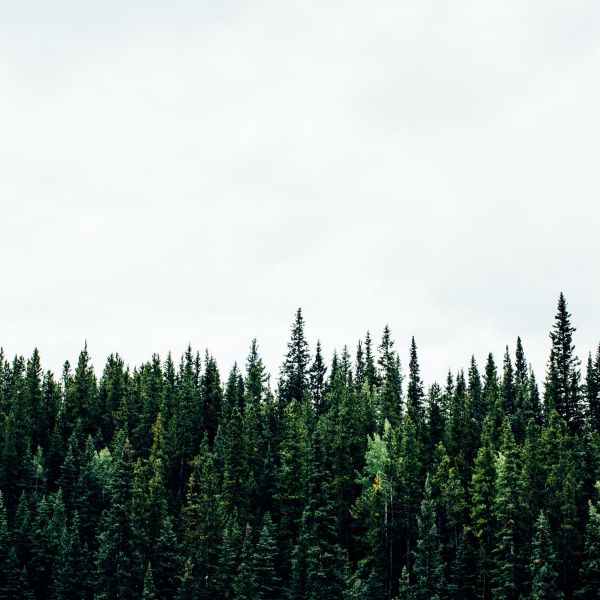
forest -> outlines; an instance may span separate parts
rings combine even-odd
[[[581,364],[573,343],[574,328],[565,298],[561,293],[549,337],[547,369],[538,383],[519,337],[498,361],[491,353],[480,366],[475,359],[445,381],[426,386],[421,377],[416,341],[406,343],[410,361],[403,366],[389,326],[374,341],[368,332],[352,352],[346,347],[326,359],[320,344],[310,349],[300,308],[295,315],[285,357],[276,380],[267,374],[256,340],[251,342],[245,364],[223,375],[211,354],[187,349],[180,358],[152,356],[149,362],[130,368],[118,354],[109,356],[102,373],[96,374],[86,345],[73,366],[66,361],[60,376],[43,369],[39,352],[12,358],[0,350],[0,598],[48,599],[383,600],[483,600],[600,599],[600,347]]]

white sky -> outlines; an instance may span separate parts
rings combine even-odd
[[[379,1],[67,2],[0,1],[0,343],[10,355],[39,347],[46,366],[58,371],[64,359],[74,360],[86,339],[98,367],[116,350],[132,365],[171,348],[177,356],[190,341],[196,349],[210,348],[225,375],[234,360],[244,361],[251,338],[256,336],[270,370],[277,374],[295,309],[302,305],[312,346],[319,336],[328,355],[346,342],[353,348],[368,328],[376,339],[389,322],[405,365],[411,336],[415,334],[426,383],[466,364],[473,352],[481,364],[490,350],[500,363],[504,346],[520,335],[540,381],[543,377],[558,293],[564,290],[578,330],[574,341],[582,358],[600,342],[600,181],[600,3],[594,0],[428,2],[423,0]]]

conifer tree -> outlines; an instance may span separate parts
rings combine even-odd
[[[273,523],[269,513],[266,513],[263,519],[263,524],[260,535],[255,548],[253,560],[257,583],[257,588],[255,596],[257,600],[275,600],[281,597],[281,586],[279,577],[276,570],[277,562],[277,551],[276,538]]]
[[[325,376],[327,368],[323,359],[320,341],[318,340],[316,345],[315,356],[314,360],[310,369],[309,377],[310,379],[310,388],[312,395],[313,406],[317,415],[322,415],[326,410],[326,406],[324,402],[324,392]]]
[[[585,388],[586,390],[587,410],[590,427],[592,431],[600,432],[600,344],[596,352],[595,360],[592,359],[591,352],[588,359]]]
[[[418,518],[418,540],[415,552],[414,571],[414,593],[416,600],[441,600],[444,592],[444,567],[442,559],[441,545],[436,522],[435,503],[431,496],[431,486],[427,478],[425,486],[425,493]]]
[[[367,331],[365,339],[365,378],[370,392],[373,387],[379,385],[379,376],[377,371],[370,333]]]
[[[409,367],[409,377],[407,393],[407,404],[408,410],[414,420],[418,420],[422,417],[423,411],[423,400],[424,396],[423,385],[420,375],[420,369],[417,354],[417,347],[413,335],[411,343]]]
[[[100,600],[117,597],[125,599],[138,597],[142,583],[139,560],[139,552],[136,546],[130,517],[132,497],[133,465],[132,448],[124,433],[120,432],[118,437],[111,488],[111,505],[104,515],[100,529],[96,562],[96,597]]]
[[[142,600],[157,600],[157,596],[156,592],[151,564],[148,563],[145,575],[142,596]]]
[[[284,409],[283,436],[279,448],[279,454],[280,462],[277,474],[277,485],[275,498],[277,502],[280,546],[284,563],[290,560],[293,543],[297,537],[303,512],[307,499],[306,483],[308,479],[310,455],[310,447],[308,417],[309,408],[306,402],[293,401]]]
[[[216,572],[219,554],[218,550],[222,529],[222,519],[220,509],[220,494],[219,477],[214,467],[214,460],[205,435],[198,455],[192,462],[192,468],[187,488],[186,499],[182,513],[184,536],[184,546],[187,556],[191,559],[194,577],[198,583],[198,598],[211,598],[218,583]]]
[[[523,529],[522,516],[524,512],[523,505],[519,455],[514,439],[509,419],[506,418],[503,425],[501,448],[496,460],[496,477],[493,510],[496,521],[495,541],[493,551],[493,570],[492,597],[499,600],[518,600],[524,578],[522,573],[523,567]]]
[[[8,600],[20,597],[23,583],[11,534],[8,527],[7,515],[1,491],[0,492],[0,598]]]
[[[557,312],[553,329],[550,335],[552,344],[548,367],[546,382],[545,401],[548,409],[555,409],[567,422],[573,431],[578,430],[581,425],[582,417],[580,389],[580,382],[579,361],[574,353],[575,347],[572,340],[572,335],[576,329],[571,325],[571,316],[567,309],[567,305],[564,295],[560,293]]]
[[[318,430],[315,436],[311,466],[308,482],[310,494],[308,503],[303,513],[299,544],[305,547],[306,581],[305,600],[315,600],[326,597],[334,600],[343,598],[345,589],[344,575],[345,569],[345,555],[339,543],[338,524],[331,496],[330,477],[327,467],[327,459],[323,440]]]
[[[589,500],[589,518],[586,528],[584,558],[581,569],[579,573],[579,582],[578,590],[575,597],[579,600],[590,600],[597,599],[600,591],[600,515],[597,504]],[[600,492],[600,482],[597,486]]]
[[[502,389],[503,407],[504,413],[512,418],[514,417],[516,410],[516,395],[514,371],[508,346],[506,346],[503,365]]]
[[[250,351],[246,360],[246,376],[244,390],[248,403],[259,406],[264,398],[268,379],[262,359],[259,354],[257,341],[255,337],[251,343]]]
[[[279,384],[280,412],[293,400],[302,401],[305,393],[309,388],[310,357],[308,344],[305,338],[304,328],[305,324],[301,309],[300,307],[296,313],[295,319],[292,328],[290,341],[288,343],[288,350],[281,371],[281,375]]]
[[[243,538],[243,534],[238,522],[237,513],[234,509],[228,519],[224,531],[218,562],[216,591],[219,598],[228,599],[233,598],[233,586],[236,575]]]
[[[255,600],[257,591],[257,578],[254,570],[253,557],[252,529],[247,525],[241,552],[237,575],[233,585],[234,595],[233,600]]]
[[[402,400],[402,380],[400,360],[397,354],[393,349],[394,344],[389,327],[386,325],[383,332],[381,342],[379,346],[379,358],[378,363],[380,368],[381,388],[378,395],[379,403],[379,415],[380,429],[383,430],[384,423],[387,421],[394,427],[398,426],[401,418]]]
[[[482,436],[482,444],[478,452],[475,462],[471,485],[471,530],[477,542],[478,548],[478,595],[484,600],[491,598],[490,573],[490,556],[494,531],[494,517],[492,511],[495,490],[494,486],[496,477],[495,460],[491,436],[491,417],[487,416],[484,425],[484,430]]]
[[[529,597],[530,600],[559,600],[563,597],[563,593],[559,589],[557,583],[558,578],[555,568],[555,555],[552,543],[549,525],[544,513],[541,512],[536,522],[533,542],[530,569],[532,581],[531,590]]]
[[[422,486],[422,473],[419,459],[421,451],[416,425],[409,414],[407,414],[402,425],[402,434],[397,461],[398,498],[399,520],[401,524],[401,534],[404,544],[404,554],[409,576],[412,572],[412,559],[417,537],[417,518],[421,504]],[[393,576],[397,581],[398,573]]]

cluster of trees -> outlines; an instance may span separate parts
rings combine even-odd
[[[223,381],[214,358],[187,350],[176,365],[169,354],[164,362],[157,356],[130,371],[118,355],[111,356],[97,379],[85,347],[74,369],[66,362],[60,379],[42,369],[38,352],[9,361],[0,353],[0,598],[75,599],[229,599],[233,600],[308,599],[381,600],[395,598],[420,600],[600,598],[600,351],[589,358],[584,380],[572,340],[574,329],[562,294],[551,336],[551,350],[544,387],[540,392],[519,338],[498,366],[490,353],[481,373],[474,358],[466,372],[450,373],[444,385],[423,386],[414,338],[407,373],[403,371],[388,327],[376,349],[368,332],[352,359],[347,347],[326,366],[319,343],[310,355],[301,310],[297,312],[280,378],[273,390],[254,340],[243,371],[235,366]]]

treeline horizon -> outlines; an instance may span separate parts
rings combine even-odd
[[[376,343],[368,332],[351,354],[346,346],[326,362],[319,341],[312,351],[305,338],[302,310],[296,311],[286,354],[276,382],[267,372],[254,339],[242,370],[236,363],[225,377],[209,352],[194,352],[190,345],[176,363],[170,353],[130,368],[118,354],[111,354],[97,376],[86,345],[73,368],[67,360],[60,376],[43,369],[39,352],[9,359],[0,348],[0,598],[107,600],[111,599],[336,600],[521,600],[600,599],[600,348],[582,364],[575,352],[571,316],[561,292],[551,332],[546,372],[539,380],[528,363],[520,337],[498,362],[491,352],[482,366],[473,357],[467,368],[448,373],[447,381],[426,386],[421,377],[417,344],[412,337],[407,371],[403,369],[388,326]]]

